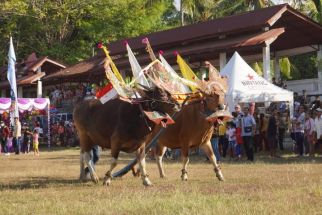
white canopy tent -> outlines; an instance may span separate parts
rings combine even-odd
[[[283,89],[269,82],[255,72],[242,58],[236,51],[232,57],[220,73],[223,76],[227,76],[228,80],[228,89],[226,97],[228,104],[230,110],[234,110],[234,106],[239,103],[247,103],[274,102],[285,101],[289,102],[290,112],[291,116],[293,116],[293,92]]]

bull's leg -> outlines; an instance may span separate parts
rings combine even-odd
[[[81,151],[80,154],[80,178],[78,178],[82,181],[86,179],[85,168],[84,152]]]
[[[187,164],[188,166],[189,160],[188,156],[182,156],[183,169],[181,170],[182,172],[181,177],[182,181],[187,181],[188,179]]]
[[[103,185],[109,186],[111,182],[112,178],[112,173],[113,169],[117,166],[118,152],[117,155],[112,157],[111,162],[110,168],[106,173],[104,179]]]
[[[217,162],[216,158],[212,149],[210,141],[209,141],[204,144],[201,145],[202,150],[203,150],[209,159],[212,163],[214,167],[215,174],[219,181],[224,181],[224,179],[223,175],[221,171],[221,169]]]
[[[90,173],[91,177],[92,180],[96,183],[100,182],[99,181],[99,179],[94,168],[94,165],[92,160],[92,156],[90,152],[84,152],[84,158]]]
[[[137,149],[136,155],[137,153],[137,158],[140,169],[142,182],[143,182],[143,185],[147,186],[151,186],[152,184],[148,177],[148,175],[146,171],[145,154],[145,146],[141,147],[138,151]]]
[[[135,165],[131,168],[132,174],[134,177],[139,177],[140,175],[140,169],[135,167],[137,166]]]
[[[162,163],[162,159],[167,148],[161,145],[157,145],[156,150],[155,156],[157,164],[159,171],[160,176],[161,178],[165,178],[166,177],[164,171],[164,169]]]
[[[181,177],[182,181],[187,181],[188,179],[187,164],[188,166],[189,160],[188,155],[189,149],[187,148],[182,148],[181,150],[181,154],[183,167],[181,171],[182,171]]]

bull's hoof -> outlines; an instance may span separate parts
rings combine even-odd
[[[91,177],[89,173],[85,174],[81,174],[79,178],[80,181],[82,182],[86,182],[91,180]]]
[[[147,180],[143,180],[143,185],[147,187],[150,186],[152,186],[152,182],[148,179]]]
[[[142,181],[144,186],[152,186],[152,182],[149,180],[148,175],[143,175],[145,176],[140,176],[142,177]]]
[[[187,181],[188,179],[188,175],[186,174],[182,174],[181,177],[182,181]]]
[[[105,186],[109,186],[111,183],[111,178],[104,178],[103,186],[104,185]]]
[[[184,169],[180,170],[182,171],[182,173],[181,177],[182,181],[187,181],[188,179],[188,172]]]
[[[93,175],[91,175],[92,182],[93,181],[96,185],[99,181],[99,179],[97,175],[95,174]]]
[[[166,179],[166,175],[164,174],[160,174],[160,178],[165,179]]]
[[[215,168],[215,172],[216,176],[217,177],[219,181],[224,181],[224,177],[222,173],[220,168],[218,167],[219,168]]]

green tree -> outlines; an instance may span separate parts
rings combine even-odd
[[[94,0],[90,1],[84,0],[53,0],[49,1],[41,0],[10,0],[6,1],[0,1],[0,37],[1,41],[10,41],[9,40],[10,33],[14,38],[16,52],[17,58],[22,58],[34,51],[39,55],[47,55],[71,64],[83,59],[88,58],[92,53],[93,44],[98,40],[109,41],[140,35],[164,29],[168,26],[164,19],[164,14],[171,6],[171,2],[163,0],[158,1],[138,0]],[[7,42],[1,43],[0,60],[3,65],[6,60],[8,46]]]

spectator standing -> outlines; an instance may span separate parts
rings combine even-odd
[[[21,150],[25,153],[29,153],[30,152],[31,136],[33,133],[30,131],[28,126],[24,126],[23,131],[23,139],[22,137],[23,142],[22,143],[23,147],[22,147],[23,149]]]
[[[299,109],[299,115],[296,120],[295,129],[295,139],[298,151],[300,156],[303,156],[304,148],[304,132],[305,114],[305,108],[302,104]]]
[[[269,146],[270,152],[270,156],[272,157],[276,157],[277,138],[277,131],[278,127],[276,117],[277,119],[277,109],[275,109],[272,111],[272,115],[269,118],[268,122],[267,135],[267,141]]]
[[[309,154],[310,153],[311,157],[314,153],[313,149],[314,145],[313,143],[314,131],[314,121],[311,116],[311,113],[309,112],[308,111],[305,115],[304,133],[304,138],[305,154]]]
[[[235,153],[236,143],[236,130],[234,122],[227,122],[227,129],[226,133],[228,140],[228,151],[230,155],[230,158],[233,158]]]
[[[254,152],[256,152],[260,151],[262,146],[261,143],[260,131],[259,126],[260,126],[258,114],[255,111],[254,116],[253,114],[256,124],[256,129],[254,137]]]
[[[321,147],[322,143],[322,108],[317,108],[316,111],[316,116],[314,120],[314,130],[316,134],[316,138],[315,138],[316,140],[316,144],[315,148],[320,147]]]
[[[243,142],[245,149],[246,154],[247,156],[247,160],[253,161],[254,159],[254,152],[253,150],[254,146],[254,142],[253,138],[255,133],[256,125],[256,124],[255,120],[253,116],[249,114],[249,110],[248,107],[245,107],[244,110],[244,116],[241,121],[242,131]]]
[[[6,155],[10,155],[8,145],[7,146],[8,138],[10,133],[9,129],[3,121],[2,120],[0,124],[1,130],[0,128],[1,134],[1,145],[2,149],[5,154]]]
[[[282,152],[284,149],[284,140],[285,132],[287,128],[286,116],[282,116],[284,115],[280,112],[277,112],[277,116],[278,132],[278,142],[279,148]]]
[[[259,123],[260,123],[259,128],[260,135],[259,136],[259,141],[260,145],[259,148],[260,150],[264,150],[268,151],[269,149],[267,142],[266,135],[267,130],[268,122],[267,118],[266,118],[264,113],[262,113],[260,114]]]
[[[13,143],[15,150],[15,154],[20,154],[20,146],[21,130],[21,124],[18,117],[15,117],[14,120],[13,138]]]
[[[218,162],[221,161],[221,158],[219,149],[218,144],[219,140],[218,129],[219,126],[218,121],[215,121],[214,126],[214,130],[213,135],[211,141],[212,148],[214,152],[216,159]],[[209,159],[208,156],[207,159]]]
[[[242,130],[241,126],[237,127],[236,128],[236,143],[237,143],[235,148],[236,152],[237,160],[240,160],[242,157],[242,152],[241,147],[242,149],[241,145],[243,144],[243,139],[241,135],[242,135]],[[241,124],[241,117],[239,120],[239,124]]]
[[[219,144],[219,150],[222,151],[222,155],[225,159],[227,151],[228,147],[228,140],[226,136],[226,123],[228,122],[224,121],[218,125]],[[221,149],[223,150],[220,150]]]
[[[61,122],[58,127],[58,132],[60,144],[62,146],[67,146],[65,145],[64,136],[65,130],[64,126],[64,122]]]
[[[39,155],[39,134],[37,130],[35,129],[34,128],[32,139],[33,137],[33,143],[34,155],[40,156]]]
[[[241,111],[241,106],[240,105],[236,105],[235,107],[235,111],[237,114],[238,118],[243,117],[244,113],[242,112]]]

